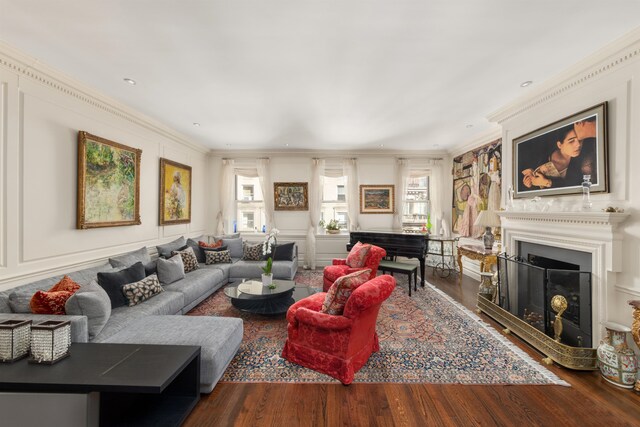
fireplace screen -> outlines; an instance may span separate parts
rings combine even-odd
[[[528,259],[500,254],[498,258],[499,269],[498,286],[498,304],[504,309],[554,339],[554,321],[557,313],[552,307],[551,300],[556,296],[561,296],[555,301],[566,301],[566,308],[562,314],[562,332],[559,342],[576,347],[592,347],[591,302],[591,272],[579,271],[579,266],[569,263],[539,256],[528,255]]]

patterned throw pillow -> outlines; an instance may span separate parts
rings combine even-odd
[[[122,287],[122,291],[125,297],[127,298],[129,306],[134,306],[164,291],[164,290],[160,284],[156,274],[153,274],[137,282],[127,284]]]
[[[210,244],[203,241],[198,241],[198,243],[201,247],[206,248],[217,248],[221,246],[222,246],[223,241],[222,240],[218,240],[213,243],[210,243]]]
[[[368,281],[371,270],[369,269],[365,269],[338,278],[329,289],[325,297],[322,307],[321,312],[334,315],[342,315],[346,304],[349,297],[356,288]]]
[[[248,242],[243,242],[243,260],[254,261],[261,261],[263,256],[262,252],[263,248],[263,243],[251,244],[246,243]]]
[[[352,268],[360,268],[364,266],[367,255],[371,248],[371,244],[362,244],[361,242],[357,242],[352,248],[346,259],[346,265]]]
[[[178,251],[173,251],[172,256],[176,255],[180,255],[182,259],[184,267],[184,272],[187,273],[191,271],[195,270],[199,268],[198,261],[192,247],[187,247],[186,249]]]
[[[37,314],[46,314],[61,315],[65,314],[65,305],[67,301],[81,286],[65,275],[60,281],[47,291],[37,291],[32,297],[29,304],[31,309],[31,312]]]
[[[219,263],[230,263],[232,262],[229,249],[222,251],[206,251],[206,263],[207,265]]]

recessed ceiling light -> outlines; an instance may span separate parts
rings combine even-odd
[[[384,144],[380,144],[379,147],[382,148],[384,147]]]
[[[520,84],[521,87],[525,87],[529,86],[534,82],[530,81],[526,81]]]
[[[199,124],[201,123],[196,122],[195,123],[194,121],[193,126],[198,127],[202,126]]]
[[[127,83],[133,86],[135,86],[137,84],[136,81],[130,78],[124,78],[123,80]]]
[[[472,128],[473,126],[473,124],[468,124],[467,123],[466,128]]]
[[[287,143],[285,143],[285,147],[289,147],[289,144]]]

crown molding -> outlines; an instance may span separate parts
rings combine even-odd
[[[502,138],[502,129],[498,127],[477,135],[472,139],[468,141],[449,150],[449,156],[454,157],[465,153],[476,148],[487,144],[495,141]]]
[[[604,75],[615,71],[640,58],[640,26],[577,63],[558,75],[542,83],[536,88],[535,92],[524,95],[509,104],[487,116],[489,121],[501,124],[563,95],[569,91],[584,85]]]
[[[284,157],[307,157],[330,158],[355,158],[359,157],[374,158],[407,157],[413,159],[440,159],[448,157],[448,152],[441,150],[435,151],[383,150],[362,150],[358,151],[352,150],[347,151],[333,150],[300,150],[293,149],[289,150],[271,150],[267,151],[255,150],[210,150],[210,157],[235,158]]]
[[[176,143],[202,153],[208,153],[210,148],[191,141],[167,126],[105,95],[26,54],[0,40],[0,66],[4,67],[15,73],[21,78],[26,78],[57,91],[66,96],[72,97],[91,106],[158,134]]]

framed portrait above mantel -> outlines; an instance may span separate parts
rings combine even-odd
[[[160,168],[159,221],[160,225],[182,224],[191,222],[191,185],[192,167],[163,158],[160,158]]]
[[[308,192],[308,182],[276,182],[274,185],[274,210],[297,211],[309,211]]]
[[[140,165],[142,150],[130,147],[83,131],[78,132],[77,200],[77,209],[76,228],[83,229],[135,225],[141,224],[140,215]]]
[[[591,192],[609,192],[608,168],[607,103],[605,102],[550,124],[513,140],[514,178],[514,198],[541,196],[582,194],[582,183],[588,180],[591,184]]]
[[[394,185],[360,185],[360,213],[367,214],[393,214],[395,203]]]

